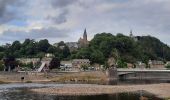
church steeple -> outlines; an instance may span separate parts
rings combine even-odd
[[[87,41],[87,35],[86,28],[85,28],[83,36],[83,39]]]
[[[133,37],[133,33],[131,29],[130,32],[130,37]]]
[[[87,35],[86,28],[84,30],[83,38],[80,38],[78,42],[78,46],[79,48],[86,47],[88,46],[89,42],[87,39]]]

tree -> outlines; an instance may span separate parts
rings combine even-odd
[[[25,48],[25,53],[27,56],[31,56],[36,54],[36,48],[35,41],[34,43],[33,41],[29,43]]]
[[[25,47],[32,41],[34,40],[26,39],[25,40],[22,45],[24,47]]]
[[[167,64],[165,67],[169,69],[170,69],[170,64]]]
[[[81,67],[84,71],[87,70],[88,70],[88,66],[86,65],[82,65]]]
[[[63,49],[63,58],[68,58],[70,55],[70,51],[68,47],[66,45]]]
[[[20,50],[21,46],[21,43],[18,41],[14,41],[12,44],[11,48],[13,48],[11,49],[15,51],[16,50]]]
[[[60,60],[57,58],[53,58],[50,63],[49,67],[50,69],[59,68],[60,66]]]
[[[33,41],[35,40],[25,39],[26,40],[22,43],[24,44],[21,44],[21,47],[19,51],[18,50],[16,54],[18,54],[19,52],[20,57],[31,57],[35,56],[38,51],[37,48],[37,42]]]
[[[61,41],[58,43],[58,47],[61,46],[66,46],[64,42],[65,41]]]
[[[93,50],[90,57],[90,61],[93,63],[95,63],[104,64],[105,58],[102,52],[98,50],[93,49]]]
[[[86,47],[88,48],[83,48],[78,51],[76,55],[76,58],[81,59],[90,59],[91,53],[91,52],[90,48]]]
[[[8,69],[12,70],[19,65],[17,61],[16,61],[14,57],[9,57],[4,59],[3,59],[5,68],[5,72],[6,71],[10,70]]]
[[[4,62],[2,61],[0,61],[0,71],[3,71],[4,69]]]
[[[4,56],[5,55],[4,52],[0,52],[0,61]]]
[[[118,60],[117,63],[117,67],[120,68],[127,68],[127,63],[121,60]]]
[[[54,54],[55,53],[57,48],[53,46],[50,46],[47,51],[49,53],[53,53]]]
[[[0,52],[4,52],[5,50],[5,48],[1,46],[0,47]]]
[[[109,56],[114,46],[114,42],[115,38],[112,34],[108,33],[102,33],[100,34],[96,34],[90,43],[90,47],[92,47],[96,49],[98,49],[103,53],[106,58]]]
[[[50,46],[50,45],[47,39],[43,39],[45,40],[40,40],[38,44],[38,47],[39,51],[46,52],[47,52],[47,51]]]

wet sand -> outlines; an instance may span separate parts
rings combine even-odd
[[[170,84],[166,83],[160,83],[162,84],[157,84],[141,85],[119,85],[115,86],[107,85],[76,85],[72,84],[66,85],[68,84],[61,86],[57,87],[41,88],[35,89],[31,89],[31,91],[39,93],[47,94],[60,95],[92,95],[109,94],[119,93],[128,92],[133,92],[141,90],[143,90],[150,93],[155,95],[160,98],[169,98],[170,96]]]

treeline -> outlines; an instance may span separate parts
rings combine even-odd
[[[29,39],[27,39],[22,43],[18,41],[14,41],[11,45],[0,46],[0,60],[4,57],[11,57],[11,56],[16,58],[25,57],[39,57],[39,58],[43,57],[47,53],[51,53],[53,54],[61,60],[68,60],[77,58],[86,59],[90,59],[91,63],[94,63],[105,64],[110,57],[114,57],[117,62],[120,63],[118,62],[124,63],[122,62],[134,63],[137,61],[141,61],[147,64],[148,60],[156,60],[169,61],[170,59],[170,47],[163,43],[158,39],[154,37],[150,36],[142,36],[132,37],[126,36],[122,34],[113,35],[110,33],[99,33],[101,34],[96,34],[92,40],[90,42],[88,47],[84,48],[79,48],[78,50],[71,52],[64,42],[62,42],[62,41],[58,43],[58,46],[54,46],[49,43],[46,39],[38,41],[39,42]]]
[[[18,58],[24,57],[31,58],[36,57],[40,58],[44,57],[46,53],[51,53],[55,55],[55,56],[60,58],[62,59],[67,58],[70,54],[69,48],[66,46],[64,48],[60,49],[60,45],[66,45],[63,42],[60,42],[58,46],[59,47],[56,47],[50,44],[47,39],[41,40],[37,42],[37,41],[30,39],[24,39],[26,40],[22,43],[19,41],[15,41],[11,44],[7,44],[4,46],[0,46],[0,59],[5,58],[13,57]]]
[[[137,62],[137,61],[141,61],[147,64],[149,60],[154,60],[169,61],[170,59],[170,47],[167,45],[163,43],[158,39],[154,37],[150,36],[142,36],[132,37],[126,36],[122,34],[113,35],[110,33],[102,33],[100,34],[96,34],[92,40],[91,39],[90,44],[88,48],[83,48],[77,51],[77,53],[73,54],[72,55],[73,58],[87,58],[91,60],[93,62],[104,64],[108,59],[110,57],[114,57],[118,64],[121,65],[128,62],[133,64]]]

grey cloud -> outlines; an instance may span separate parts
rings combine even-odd
[[[16,10],[15,11],[14,13],[12,6],[13,7],[15,7],[16,8],[21,5],[25,3],[23,2],[26,0],[0,0],[0,24],[6,23],[7,22],[13,19],[15,19],[19,16],[16,14],[18,14]]]
[[[49,16],[48,15],[47,20],[49,20],[54,23],[57,24],[61,24],[67,21],[67,16],[69,12],[67,11],[69,10],[64,10],[58,15],[60,16],[54,17]]]
[[[126,20],[129,24],[137,24],[137,27],[149,27],[153,29],[151,30],[158,31],[162,30],[160,31],[167,30],[167,26],[169,26],[170,20],[169,21],[170,13],[169,6],[167,10],[166,5],[167,7],[166,3],[158,2],[138,2],[136,1],[130,2],[130,0],[128,4],[133,4],[117,10],[117,13],[119,18],[117,19],[122,19]]]
[[[8,30],[4,32],[0,39],[3,37],[3,39],[6,38],[7,40],[13,38],[14,41],[14,39],[18,40],[22,40],[26,38],[36,39],[39,38],[49,38],[54,37],[59,38],[66,37],[68,36],[67,32],[68,34],[68,30],[60,30],[56,28],[50,27],[51,28],[36,29],[30,30],[29,32],[21,31],[14,31]]]
[[[76,2],[77,1],[79,0],[51,0],[51,2],[52,6],[57,8],[64,7],[65,7]]]

